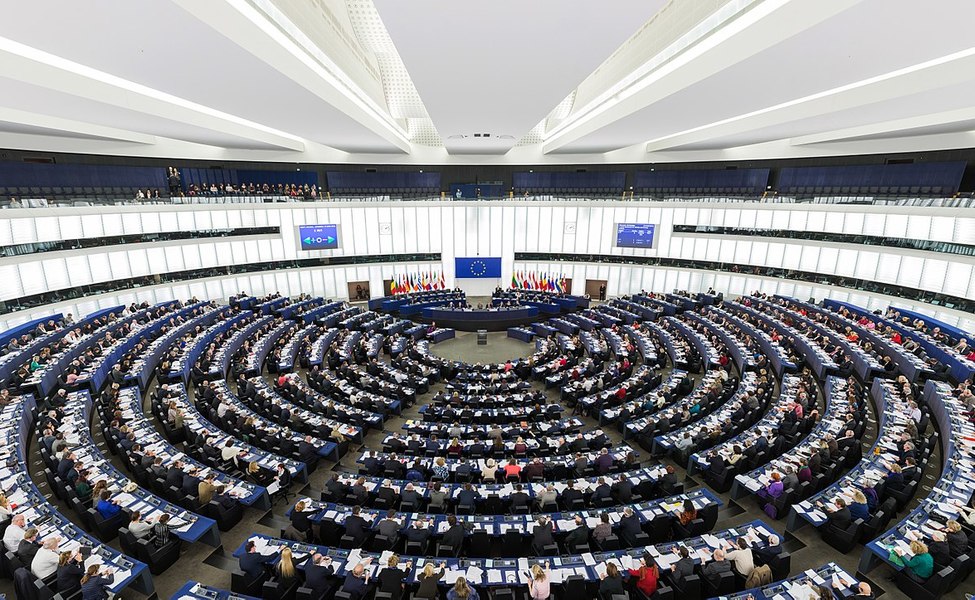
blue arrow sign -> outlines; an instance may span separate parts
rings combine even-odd
[[[338,233],[336,224],[325,224],[323,225],[299,225],[299,232],[300,250],[307,251],[334,249],[338,248]]]

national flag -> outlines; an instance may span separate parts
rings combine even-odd
[[[445,281],[443,272],[440,272],[440,276],[439,283],[440,289],[445,289]]]

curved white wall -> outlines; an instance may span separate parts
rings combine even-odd
[[[903,237],[975,244],[975,210],[871,206],[728,204],[562,201],[564,202],[347,202],[268,205],[212,205],[6,210],[0,214],[0,245],[129,234],[248,227],[279,226],[281,234],[177,241],[31,254],[0,259],[0,299],[8,300],[41,292],[167,272],[271,261],[348,256],[441,253],[441,264],[416,266],[396,264],[299,269],[282,273],[242,275],[152,287],[153,299],[190,296],[224,298],[242,288],[255,295],[275,289],[292,295],[303,291],[331,297],[345,297],[344,280],[369,280],[375,293],[392,273],[442,269],[450,286],[457,284],[473,294],[488,293],[496,284],[507,285],[513,270],[535,266],[514,263],[515,252],[552,252],[717,261],[835,274],[970,298],[975,296],[975,258],[902,249],[767,238],[672,233],[674,224],[785,229]],[[538,271],[561,272],[574,279],[574,292],[583,293],[585,278],[609,279],[611,296],[646,289],[658,290],[714,288],[734,294],[773,285],[789,295],[842,297],[835,288],[773,279],[679,269],[557,263],[537,266]],[[337,223],[341,229],[339,250],[303,252],[297,248],[297,224]],[[503,269],[501,280],[453,280],[454,256],[501,256]],[[621,222],[657,223],[657,248],[644,250],[615,247],[615,224]],[[973,315],[921,304],[932,315],[973,330]],[[83,314],[93,301],[109,305],[132,294],[150,293],[145,289],[105,295],[102,299],[65,303]],[[51,310],[47,307],[0,317],[11,325]],[[862,302],[876,308],[888,303],[881,296],[854,293]]]

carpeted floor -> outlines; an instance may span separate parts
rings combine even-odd
[[[508,338],[506,332],[487,332],[487,345],[477,345],[477,334],[473,332],[462,332],[458,331],[455,338],[431,345],[431,351],[437,355],[447,359],[463,361],[470,364],[479,363],[492,363],[503,362],[508,359],[525,358],[534,352],[534,343],[526,343],[512,338]]]

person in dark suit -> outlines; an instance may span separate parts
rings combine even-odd
[[[384,501],[386,506],[392,506],[395,504],[397,495],[395,491],[392,487],[392,481],[388,479],[385,479],[380,487],[376,492],[377,496],[377,500],[380,500]]]
[[[628,504],[632,502],[633,494],[633,486],[626,474],[621,474],[618,481],[614,483],[611,489],[611,492],[619,504]]]
[[[307,464],[312,464],[318,461],[318,455],[316,447],[312,443],[313,439],[312,436],[306,436],[298,445],[298,452],[299,460]]]
[[[402,491],[400,497],[401,504],[411,504],[416,507],[419,507],[421,500],[421,496],[415,489],[412,483],[408,483]]]
[[[365,567],[372,561],[370,556],[354,566],[347,574],[342,586],[341,591],[348,593],[353,600],[360,600],[366,596],[369,588],[370,573]]]
[[[954,520],[949,520],[946,525],[946,539],[950,550],[950,554],[953,559],[958,557],[968,552],[968,537],[958,521]]]
[[[326,556],[316,553],[305,567],[305,582],[304,587],[310,588],[313,592],[312,597],[321,598],[327,597],[332,585],[330,578],[334,575],[334,568],[331,557]]]
[[[62,552],[59,558],[59,562],[56,573],[56,582],[58,592],[65,598],[69,597],[81,589],[81,580],[85,573],[82,554],[78,551],[73,552]]]
[[[421,546],[425,545],[431,534],[431,528],[422,519],[415,519],[412,522],[410,527],[405,531],[404,536],[407,541],[420,543]]]
[[[709,454],[708,465],[709,463],[709,472],[714,476],[719,476],[723,474],[726,467],[727,463],[723,456],[719,453],[714,451]]]
[[[682,545],[675,549],[680,557],[677,562],[671,565],[671,570],[674,581],[677,585],[681,585],[686,577],[694,574],[695,565],[694,560],[689,557],[689,550]]]
[[[642,529],[639,519],[631,507],[624,508],[624,516],[620,519],[619,526],[619,534],[622,541],[631,546],[636,545],[636,540]]]
[[[732,568],[731,562],[726,559],[724,550],[719,548],[714,551],[712,559],[703,566],[701,571],[703,576],[714,585],[718,582],[722,573],[730,572]]]
[[[16,554],[23,564],[29,567],[41,546],[38,542],[38,530],[32,526],[24,532],[24,537],[19,543],[17,549]]]
[[[298,501],[293,508],[289,516],[291,522],[291,526],[301,535],[304,541],[308,541],[311,537],[312,531],[312,523],[310,519],[310,513],[306,512],[307,504],[305,501]]]
[[[403,597],[405,590],[405,586],[404,581],[408,575],[412,567],[412,561],[407,562],[405,571],[399,567],[399,556],[395,554],[389,557],[386,567],[381,566],[377,576],[378,582],[378,590],[390,594],[392,600],[399,600]]]
[[[230,495],[224,485],[217,485],[214,489],[214,494],[211,501],[216,503],[223,508],[228,510],[233,508],[237,504],[237,500]]]
[[[68,473],[74,466],[76,459],[75,453],[67,453],[59,460],[57,467],[57,472],[60,478],[65,479]]]
[[[388,510],[385,518],[379,521],[376,527],[377,533],[389,539],[392,543],[396,543],[399,535],[401,524],[397,519],[396,510],[392,508]]]
[[[513,510],[520,507],[526,507],[530,506],[530,499],[527,493],[524,492],[521,483],[515,485],[515,490],[509,498]]]
[[[450,546],[456,550],[459,550],[462,546],[466,535],[466,531],[463,525],[459,523],[454,515],[448,515],[447,522],[449,527],[443,536],[443,543]]]
[[[575,480],[568,480],[566,484],[566,488],[561,497],[563,507],[567,509],[573,506],[576,501],[583,499],[583,493],[579,490],[575,488]]]
[[[349,486],[340,480],[338,473],[333,473],[325,485],[326,488],[331,498],[341,501],[349,491]]]
[[[196,475],[196,470],[182,477],[182,482],[180,489],[183,494],[193,497],[197,497],[199,490],[199,485],[201,480]]]
[[[276,559],[276,554],[265,555],[258,553],[255,544],[253,540],[249,540],[245,547],[245,552],[239,559],[239,564],[240,570],[246,574],[251,579],[257,579],[264,571],[264,565],[272,563]]]
[[[885,479],[885,490],[890,491],[899,491],[903,489],[906,484],[900,465],[894,464],[889,465],[889,471]]]
[[[383,465],[375,455],[375,451],[369,451],[369,453],[363,461],[364,468],[369,476],[379,476],[383,471]]]
[[[458,493],[457,497],[458,505],[474,506],[476,502],[480,497],[479,493],[474,489],[470,483],[465,483],[462,489]]]
[[[532,546],[537,554],[541,554],[545,546],[554,545],[555,543],[552,524],[547,517],[543,516],[538,519],[536,524],[533,529],[533,537]]]
[[[755,559],[757,564],[767,564],[782,553],[782,548],[778,535],[771,535],[764,539],[766,544],[762,546],[757,545],[752,548]]]
[[[591,496],[591,502],[595,505],[607,499],[611,499],[611,495],[612,491],[610,487],[606,482],[604,478],[600,477],[597,481],[597,485]]]
[[[665,473],[658,479],[656,486],[661,492],[667,495],[672,494],[678,483],[674,468],[669,465],[665,468]]]
[[[589,540],[589,528],[584,518],[580,515],[575,515],[574,522],[576,527],[566,535],[565,544],[569,553],[574,553],[573,549],[577,546],[588,546]]]
[[[847,582],[841,582],[841,586],[833,585],[834,589],[841,590],[846,588],[849,595],[848,597],[854,600],[874,600],[875,597],[869,584],[865,582],[860,582],[854,586],[850,586],[842,585]]]
[[[845,530],[852,522],[852,516],[844,501],[841,497],[834,500],[834,510],[827,510],[820,502],[820,506],[826,511],[827,519],[826,524],[840,530]]]
[[[354,506],[352,509],[352,514],[346,517],[344,525],[345,527],[345,535],[352,537],[356,542],[357,545],[361,545],[368,536],[368,525],[365,519],[360,516],[360,506]]]
[[[930,539],[926,541],[929,553],[932,557],[934,564],[934,568],[936,571],[950,564],[952,559],[950,547],[943,532],[939,531],[932,532]]]
[[[365,477],[360,477],[355,483],[350,490],[355,500],[355,504],[360,505],[365,504],[368,498],[368,491],[365,487]]]

